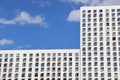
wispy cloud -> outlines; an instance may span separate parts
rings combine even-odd
[[[2,46],[14,44],[14,41],[9,39],[0,39],[0,46]]]
[[[98,6],[111,5],[119,5],[120,4],[120,0],[62,0],[62,1],[70,3],[81,4],[84,6]],[[79,18],[80,14],[79,11],[81,10],[77,9],[74,9],[76,10],[73,10],[70,12],[68,16],[67,21],[72,22],[79,22],[80,18],[79,20],[80,16]]]
[[[44,17],[41,15],[34,16],[30,16],[30,14],[24,11],[21,12],[14,18],[10,20],[8,20],[4,18],[0,18],[0,24],[4,24],[11,25],[18,24],[22,25],[31,24],[35,24],[46,27],[47,25],[47,24]]]
[[[70,3],[81,4],[89,6],[104,5],[119,5],[120,4],[120,0],[60,0],[62,1]]]
[[[82,2],[84,2],[84,3],[88,1],[89,0],[60,0],[64,2],[65,2],[78,4]]]
[[[29,45],[23,45],[21,46],[17,46],[16,50],[17,49],[28,49],[32,47]]]
[[[32,0],[33,1],[31,2],[39,7],[49,6],[50,4],[51,3],[47,0]]]

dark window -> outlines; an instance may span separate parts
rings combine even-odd
[[[112,40],[116,40],[115,36],[114,38],[113,36]]]

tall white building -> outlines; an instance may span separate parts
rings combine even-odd
[[[80,43],[81,49],[80,57],[81,61],[81,71],[80,76],[81,74],[81,80],[120,80],[120,6],[98,6],[94,7],[81,7],[81,12],[80,10],[81,18],[81,25],[80,30],[81,30],[80,34],[81,39]]]
[[[80,80],[80,58],[79,49],[61,49],[63,50],[57,49],[53,49],[55,50],[1,50],[0,53],[0,80]]]

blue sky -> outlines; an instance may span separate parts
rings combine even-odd
[[[79,26],[79,22],[71,22],[67,21],[67,18],[70,11],[74,8],[78,8],[80,6],[76,6],[73,4],[70,5],[70,4],[63,1],[57,0],[1,0],[0,3],[0,49],[44,49],[48,48],[47,49],[51,48],[54,49],[59,48],[57,49],[70,48],[79,48]]]
[[[79,8],[82,6],[87,6],[106,5],[116,4],[120,3],[120,1],[118,0],[115,1],[111,0],[0,0],[0,49],[62,49],[64,48],[71,49],[79,48],[80,43],[79,42],[80,38],[79,15],[80,17],[79,10],[80,12]]]

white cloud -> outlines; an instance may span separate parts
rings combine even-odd
[[[72,22],[74,21],[77,22],[80,20],[80,10],[72,10],[69,15],[67,19],[67,21]]]
[[[120,4],[120,0],[61,0],[69,3],[74,3],[78,4],[81,3],[85,5],[90,6],[103,5],[119,5]]]
[[[85,6],[98,6],[111,5],[119,5],[120,4],[120,0],[63,0],[61,1],[71,2],[77,4],[83,4]],[[79,20],[80,13],[78,8],[78,10],[76,9],[74,10],[72,10],[69,14],[67,20],[70,22],[78,22]]]
[[[45,19],[43,16],[39,15],[33,17],[29,15],[30,14],[24,11],[21,11],[23,12],[19,12],[21,13],[17,15],[14,19],[8,20],[4,18],[0,18],[0,24],[12,24],[10,25],[17,24],[23,25],[28,24],[36,24],[42,26],[47,26],[47,22],[46,24]]]
[[[91,0],[62,0],[60,1],[71,3],[79,4],[80,3],[84,3],[85,4],[89,2]]]
[[[39,7],[49,6],[50,4],[49,0],[32,0],[32,3],[38,6]]]
[[[102,3],[98,3],[98,5],[120,5],[120,0],[103,0]],[[99,0],[99,2],[100,2],[100,1]]]
[[[23,46],[18,46],[17,49],[27,49],[32,47],[29,45],[21,45]]]
[[[0,42],[0,46],[9,45],[14,44],[14,41],[13,40],[5,39],[1,39]]]
[[[106,6],[111,5],[119,5],[120,4],[120,0],[86,0],[86,2],[82,2],[82,1],[80,2],[86,6],[101,6],[108,5]]]

